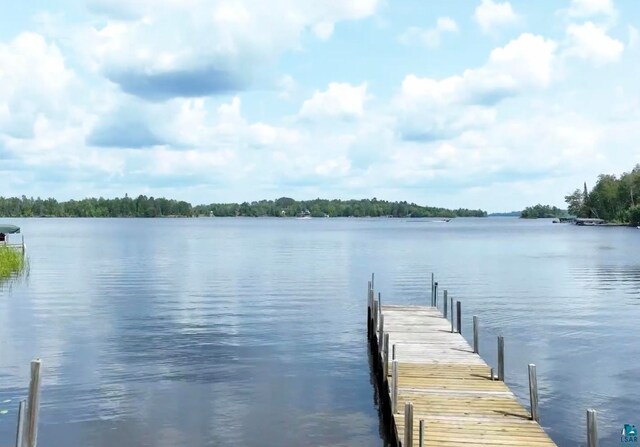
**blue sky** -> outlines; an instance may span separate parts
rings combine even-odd
[[[438,1],[332,0],[323,1],[277,0],[258,2],[246,0],[85,0],[8,2],[0,18],[0,194],[68,198],[143,194],[183,199],[198,203],[253,200],[286,196],[297,198],[355,198],[374,197],[450,207],[480,207],[490,210],[510,210],[541,202],[562,206],[564,195],[600,173],[622,173],[640,161],[640,37],[640,4],[634,0],[501,1],[497,0]]]

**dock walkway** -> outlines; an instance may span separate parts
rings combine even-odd
[[[413,306],[379,305],[370,292],[369,332],[372,349],[377,353],[374,367],[377,371],[381,402],[396,444],[403,447],[444,446],[500,446],[543,447],[556,445],[520,403],[503,381],[496,380],[491,369],[457,331],[452,331],[452,325],[435,306]],[[405,434],[407,427],[404,415],[412,416],[409,426],[411,440]],[[423,439],[421,444],[420,433],[422,423]]]

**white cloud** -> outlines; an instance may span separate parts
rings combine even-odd
[[[542,115],[531,114],[526,117],[496,121],[478,129],[462,132],[446,140],[403,143],[395,143],[391,162],[375,174],[393,182],[399,188],[434,185],[445,183],[449,184],[449,194],[453,195],[458,191],[466,191],[470,188],[481,187],[492,190],[494,185],[515,184],[531,185],[542,179],[566,176],[599,166],[605,158],[602,150],[603,142],[603,130],[598,124],[574,114],[559,113]]]
[[[432,28],[424,29],[416,27],[411,27],[399,37],[400,42],[404,44],[410,44],[414,42],[417,42],[431,48],[435,48],[440,46],[443,35],[447,33],[457,33],[459,30],[457,23],[452,19],[448,17],[440,17],[437,21],[436,26]]]
[[[316,90],[312,97],[304,102],[300,111],[300,116],[304,118],[336,118],[347,119],[362,116],[364,112],[364,105],[367,99],[367,84],[365,83],[356,86],[346,83],[334,83],[329,84],[327,90],[322,92]]]
[[[31,133],[33,125],[38,116],[44,114],[66,116],[69,112],[69,105],[63,100],[69,92],[75,77],[73,72],[66,66],[64,58],[57,46],[47,42],[42,35],[26,32],[19,35],[12,41],[6,44],[0,43],[0,132],[4,130],[12,134],[22,135]]]
[[[566,51],[568,55],[590,61],[596,65],[603,65],[609,63],[618,61],[624,49],[624,44],[620,41],[609,36],[604,28],[598,26],[591,22],[587,22],[581,25],[572,24],[567,27],[567,35],[569,46]]]
[[[316,36],[321,40],[328,40],[332,35],[334,31],[334,23],[330,22],[319,22],[312,27],[313,31]]]
[[[143,157],[147,158],[150,164],[150,171],[160,175],[174,175],[180,173],[187,173],[192,176],[197,175],[207,175],[226,167],[230,165],[235,156],[234,152],[230,150],[211,151],[191,150],[181,151],[171,150],[164,148],[160,148],[145,152]]]
[[[279,92],[279,97],[286,99],[291,99],[292,95],[296,92],[298,88],[297,83],[293,77],[289,75],[283,75],[276,81],[276,86]]]
[[[468,131],[485,128],[496,121],[496,107],[504,98],[513,97],[528,92],[543,89],[551,83],[553,78],[555,54],[557,45],[553,41],[529,34],[524,34],[502,47],[496,48],[491,52],[487,61],[483,66],[441,79],[436,79],[409,75],[403,80],[400,93],[394,100],[394,109],[398,117],[397,129],[402,139],[409,141],[420,141],[424,142],[446,140]]]
[[[348,174],[350,170],[351,164],[348,158],[344,156],[339,157],[334,159],[330,159],[322,162],[315,167],[315,172],[320,175],[325,176],[344,176]]]
[[[544,88],[551,82],[556,47],[556,43],[543,37],[530,34],[523,34],[503,47],[496,48],[492,51],[486,64],[478,69],[466,69],[462,75],[455,75],[439,80],[408,75],[402,83],[402,98],[404,103],[427,102],[431,104],[446,105],[458,103],[477,104],[494,103],[507,96],[511,96],[529,88]]]
[[[599,15],[610,16],[616,16],[616,10],[612,0],[572,0],[568,12],[569,17],[576,18],[586,18]]]
[[[511,6],[510,2],[501,2],[490,0],[481,0],[481,2],[476,8],[474,14],[474,18],[484,33],[490,33],[496,30],[497,28],[512,25],[518,23],[520,19]]]
[[[188,0],[182,3],[171,0],[139,0],[133,4],[119,0],[93,0],[93,10],[110,18],[104,26],[96,29],[88,27],[76,38],[76,43],[93,66],[126,92],[151,100],[162,100],[174,97],[197,97],[238,91],[246,88],[259,72],[259,67],[271,62],[284,51],[300,46],[300,36],[308,30],[324,41],[330,37],[338,21],[363,19],[375,13],[380,0],[335,0],[319,2],[302,2],[295,0],[275,0],[268,2],[209,0]]]

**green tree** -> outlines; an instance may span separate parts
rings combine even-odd
[[[635,205],[631,207],[630,207],[628,211],[628,218],[630,223],[637,226],[640,225],[640,205]]]

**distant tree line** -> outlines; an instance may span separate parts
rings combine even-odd
[[[435,207],[422,206],[404,201],[394,202],[374,199],[354,200],[332,200],[318,199],[306,201],[299,201],[284,197],[276,200],[264,200],[256,202],[237,204],[218,204],[202,205],[195,207],[195,212],[200,215],[211,214],[215,216],[292,216],[309,215],[313,217],[378,217],[382,216],[399,217],[486,217],[487,213],[481,210],[457,209],[453,210]]]
[[[0,197],[0,216],[13,217],[150,217],[173,216],[193,216],[193,207],[187,202],[161,198],[148,197],[141,195],[134,199],[126,196],[122,198],[107,199],[103,198],[89,198],[59,202],[55,199],[27,198],[26,196],[9,198]]]
[[[237,216],[258,217],[262,216],[287,217],[309,215],[313,217],[378,217],[382,216],[401,217],[486,217],[487,213],[482,210],[457,209],[453,210],[443,208],[422,206],[404,201],[400,202],[390,202],[376,199],[352,200],[328,200],[318,199],[307,201],[298,201],[285,197],[274,200],[263,200],[258,202],[230,203],[217,203],[193,206],[188,202],[162,198],[157,198],[140,195],[136,199],[128,197],[110,199],[100,198],[90,198],[60,202],[54,199],[29,198],[25,196],[9,198],[0,197],[0,216],[13,217],[156,217]]]
[[[539,205],[528,207],[523,210],[520,215],[521,218],[552,218],[563,217],[567,216],[567,211],[558,208],[554,206],[537,204]]]
[[[577,189],[571,194],[565,196],[565,200],[568,205],[568,210],[570,214],[580,217],[589,218],[599,218],[607,221],[640,225],[640,165],[638,163],[632,171],[623,173],[621,176],[601,174],[592,190],[588,191],[586,182],[582,189]]]

